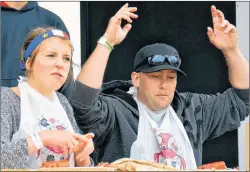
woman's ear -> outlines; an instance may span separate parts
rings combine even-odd
[[[31,63],[30,56],[27,61],[25,63],[25,67],[27,71],[30,71],[31,69]]]
[[[134,86],[134,87],[139,88],[140,82],[139,73],[135,72],[132,72],[131,75],[132,82]]]

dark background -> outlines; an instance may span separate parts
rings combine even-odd
[[[124,41],[120,45],[116,46],[111,54],[105,74],[104,81],[119,80],[129,80],[133,67],[133,62],[136,52],[142,47],[148,44],[159,42],[163,42],[173,46],[178,50],[182,61],[182,69],[187,73],[186,77],[179,76],[177,90],[180,92],[192,92],[208,94],[221,93],[231,86],[228,80],[228,71],[226,63],[222,53],[209,42],[207,35],[207,27],[212,25],[212,21],[210,9],[211,5],[214,5],[222,11],[229,22],[235,25],[236,19],[236,9],[235,2],[168,2],[153,2],[149,1],[145,2],[139,2],[131,1],[128,5],[138,7],[138,13],[139,18],[132,23],[132,29]],[[109,20],[125,2],[81,2],[81,43],[82,65],[94,49],[97,41],[104,33]],[[207,163],[221,160],[225,161],[228,167],[234,167],[238,166],[238,147],[237,130],[233,130],[215,139],[206,141],[203,146],[203,163]]]

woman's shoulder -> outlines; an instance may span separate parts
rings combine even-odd
[[[1,87],[1,114],[8,113],[6,114],[10,114],[9,112],[13,110],[13,108],[17,110],[18,112],[18,108],[20,107],[20,99],[18,95],[17,97],[17,95],[11,88],[5,87]]]
[[[6,87],[1,87],[1,102],[4,101],[2,102],[8,101],[10,100],[14,102],[17,101],[17,102],[19,101],[19,97],[17,95],[13,90],[12,88]]]
[[[66,97],[61,93],[60,92],[56,92],[58,98],[61,102],[65,102],[68,103],[68,101]]]
[[[1,87],[1,94],[3,94],[3,93],[11,91],[11,88],[9,87]]]

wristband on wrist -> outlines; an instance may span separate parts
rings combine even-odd
[[[39,133],[33,133],[31,136],[32,140],[35,145],[37,149],[38,150],[42,148],[43,147],[43,143],[41,137],[37,134]]]
[[[96,42],[104,46],[110,50],[111,52],[114,48],[103,36]]]

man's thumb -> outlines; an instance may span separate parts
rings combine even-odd
[[[131,24],[126,24],[123,28],[123,31],[125,32],[126,36],[130,30],[132,26]]]
[[[208,27],[207,30],[207,34],[209,39],[211,43],[214,43],[215,37],[215,33],[214,33],[212,28],[210,27]]]
[[[94,136],[94,133],[89,133],[85,135],[86,137],[90,139],[90,138],[94,138],[95,134]]]

